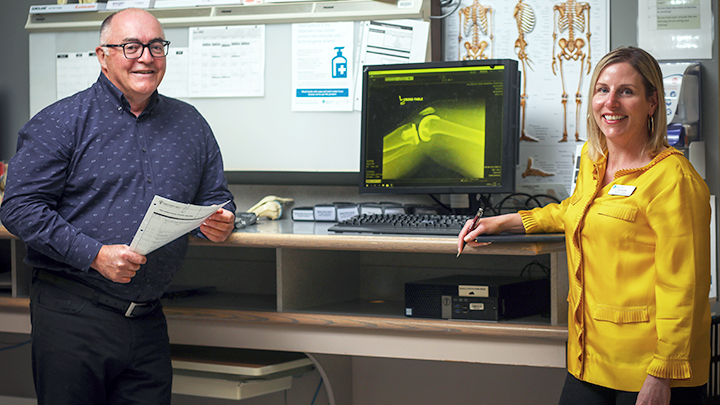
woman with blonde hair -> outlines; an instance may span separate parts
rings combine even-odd
[[[708,298],[710,282],[710,208],[708,187],[686,158],[667,142],[662,73],[655,59],[641,48],[621,47],[610,52],[598,63],[591,79],[587,126],[587,141],[583,148],[578,178],[574,194],[560,203],[517,213],[485,218],[472,231],[470,221],[459,234],[458,249],[466,240],[469,246],[480,246],[474,239],[481,234],[565,232],[568,260],[569,292],[567,362],[568,374],[560,399],[560,405],[579,404],[702,404],[709,375],[711,318]]]

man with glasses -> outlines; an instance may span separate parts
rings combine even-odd
[[[201,205],[219,204],[232,199],[224,176],[221,153],[208,124],[191,105],[158,94],[157,89],[165,73],[168,44],[158,19],[142,9],[125,9],[109,16],[101,26],[100,45],[96,49],[102,72],[96,83],[87,89],[51,105],[37,114],[20,130],[17,153],[10,161],[6,192],[0,213],[3,225],[27,244],[26,262],[34,267],[31,293],[32,350],[35,385],[39,404],[170,404],[172,374],[167,327],[159,299],[179,269],[187,249],[187,237],[182,237],[145,256],[131,251],[128,246],[155,194],[177,201]],[[234,227],[234,205],[231,201],[192,233],[216,242],[225,241]]]

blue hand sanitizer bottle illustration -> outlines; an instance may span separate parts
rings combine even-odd
[[[337,55],[332,59],[332,78],[347,78],[347,59],[343,56],[342,51],[343,47],[334,47],[337,51]]]

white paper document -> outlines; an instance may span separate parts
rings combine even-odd
[[[713,41],[714,41],[712,4],[710,0],[638,0],[638,45],[660,60],[712,59]]]
[[[241,25],[239,26],[191,27],[189,31],[190,54],[192,57],[189,63],[189,96],[194,98],[203,97],[264,97],[265,47],[265,25]]]
[[[426,61],[429,30],[430,22],[411,20],[396,20],[394,21],[363,21],[362,26],[362,37],[358,68],[355,77],[355,94],[354,109],[360,111],[362,106],[362,89],[363,83],[362,66],[368,65],[414,63]]]
[[[219,209],[229,202],[228,201],[220,205],[206,206],[201,206],[178,202],[165,198],[156,195],[149,207],[130,245],[130,249],[142,255],[146,255],[172,241],[182,236],[201,225],[204,221]]]
[[[171,47],[166,58],[166,71],[158,90],[162,94],[169,97],[180,98],[187,98],[189,93],[189,71],[190,51],[189,47]]]
[[[100,66],[95,51],[91,51],[60,53],[56,54],[56,95],[58,100],[69,96],[86,89],[90,86],[97,80],[100,73]]]

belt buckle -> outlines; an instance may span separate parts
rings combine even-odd
[[[148,304],[143,303],[139,303],[131,302],[128,308],[125,313],[125,317],[131,318],[134,317],[133,312],[136,307],[139,307],[147,305]]]

